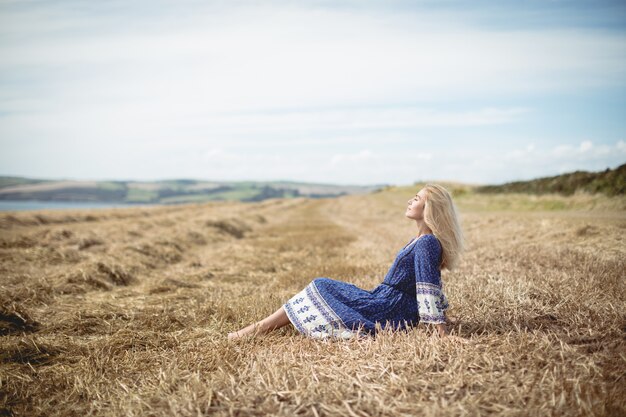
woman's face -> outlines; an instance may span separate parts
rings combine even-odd
[[[427,196],[427,192],[426,189],[421,189],[415,196],[408,201],[408,206],[405,213],[406,217],[416,220],[423,220],[424,208]]]

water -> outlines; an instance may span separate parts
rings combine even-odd
[[[152,204],[134,204],[98,202],[81,202],[59,201],[26,201],[0,200],[0,211],[18,211],[41,210],[52,210],[75,209],[91,209],[114,208],[144,207],[151,206],[155,206]]]

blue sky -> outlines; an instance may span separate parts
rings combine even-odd
[[[0,174],[55,179],[106,180],[151,180],[177,178],[216,180],[286,180],[343,184],[409,184],[421,180],[455,180],[473,183],[496,183],[552,175],[575,170],[600,170],[626,163],[626,2],[512,1],[296,1],[6,1],[0,0]]]

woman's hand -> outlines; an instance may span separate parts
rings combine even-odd
[[[445,322],[440,324],[434,324],[436,332],[433,332],[433,336],[437,337],[447,342],[456,343],[454,344],[460,343],[464,343],[462,344],[468,343],[468,339],[463,338],[456,335],[451,335],[448,333],[447,328]]]
[[[436,334],[440,337],[445,337],[447,334],[447,330],[445,322],[440,324],[435,324]]]

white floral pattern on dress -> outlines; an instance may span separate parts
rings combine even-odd
[[[339,316],[333,311],[320,294],[313,281],[307,287],[288,300],[283,306],[286,313],[289,319],[300,332],[310,337],[318,339],[334,338],[343,339],[349,339],[360,334],[358,331],[354,331],[347,328]]]
[[[416,295],[420,322],[435,324],[440,324],[445,323],[445,317],[444,312],[448,307],[448,302],[440,286],[424,282],[417,282],[416,289]]]

